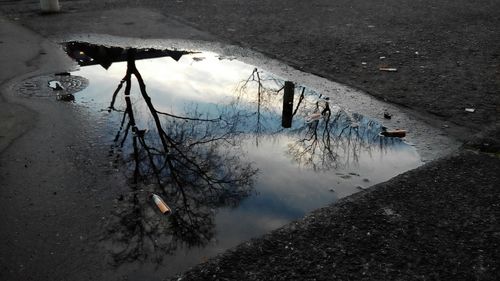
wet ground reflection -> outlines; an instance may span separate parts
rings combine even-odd
[[[77,102],[96,114],[104,114],[111,124],[106,130],[114,134],[108,155],[117,169],[125,167],[131,183],[131,191],[117,199],[115,216],[108,224],[105,242],[112,255],[114,264],[139,261],[161,265],[162,274],[174,274],[246,239],[265,233],[301,216],[311,210],[325,205],[365,187],[384,180],[422,164],[415,150],[401,139],[382,136],[383,126],[362,115],[337,106],[333,97],[326,97],[308,88],[280,78],[247,64],[212,53],[145,49],[125,49],[72,42],[65,45],[68,54],[83,67],[74,74],[88,78],[90,86],[75,96]],[[170,216],[162,216],[149,199],[152,193],[160,194],[174,211]],[[162,262],[168,256],[168,263]]]
[[[114,139],[115,144],[110,151],[110,155],[118,154],[133,175],[131,179],[133,191],[127,198],[127,203],[117,208],[118,223],[109,224],[108,230],[112,237],[110,249],[115,263],[122,263],[126,261],[149,260],[160,263],[165,255],[173,253],[178,246],[203,247],[214,237],[214,221],[215,209],[224,206],[237,206],[241,199],[248,195],[252,187],[252,179],[257,171],[248,163],[241,160],[241,150],[233,139],[236,133],[232,124],[220,118],[212,119],[204,119],[194,110],[190,116],[181,116],[157,110],[147,92],[145,83],[135,63],[138,51],[131,49],[124,51],[127,65],[124,76],[113,93],[108,110],[122,115],[119,129]],[[162,195],[174,211],[169,217],[161,217],[151,206],[149,196],[154,193]],[[137,82],[141,98],[139,102],[143,102],[148,110],[138,115],[130,97],[133,82]],[[143,118],[148,113],[153,123],[141,124],[136,122],[136,114]],[[91,61],[109,68],[109,61],[102,63],[99,57],[84,61],[88,65]],[[125,100],[125,107],[115,107],[118,99]],[[111,54],[121,57],[115,49],[111,49]],[[131,152],[130,156],[123,156],[123,150]],[[89,54],[87,49],[77,54]],[[143,51],[141,55],[147,55],[150,51]],[[144,186],[140,183],[155,183]],[[152,56],[157,55],[158,51],[153,51]],[[107,53],[105,48],[99,54]],[[144,189],[138,191],[139,186]]]

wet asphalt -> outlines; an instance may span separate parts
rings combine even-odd
[[[424,120],[447,131],[466,143],[454,153],[312,213],[306,217],[262,237],[251,240],[171,280],[254,280],[500,280],[500,152],[498,116],[500,28],[499,1],[485,1],[480,4],[463,1],[443,2],[387,1],[382,4],[363,1],[346,2],[314,1],[250,1],[240,2],[209,0],[202,3],[198,1],[146,1],[148,6],[191,26],[209,33],[208,37],[256,49],[304,70],[360,88],[377,97],[415,110]],[[134,5],[133,1],[69,1],[65,4],[68,10],[85,12],[89,15],[98,14],[100,9],[115,9]],[[12,18],[27,17],[32,26],[39,19],[31,1],[3,1],[1,10]],[[396,72],[387,73],[378,69],[385,66],[397,68]],[[131,34],[141,34],[132,24],[126,24]],[[44,29],[36,31],[50,37],[51,30]],[[465,108],[475,108],[475,113],[465,112]],[[150,35],[161,34],[161,30],[152,30]]]

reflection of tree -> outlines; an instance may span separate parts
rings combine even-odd
[[[132,170],[132,182],[147,184],[136,186],[132,192],[117,202],[116,215],[110,224],[111,250],[116,263],[137,260],[153,260],[160,262],[165,254],[173,253],[181,246],[204,246],[214,238],[214,210],[221,206],[236,206],[250,192],[255,169],[241,161],[237,143],[240,139],[235,137],[241,133],[245,137],[254,133],[258,141],[261,136],[276,136],[286,134],[290,143],[288,151],[294,161],[317,170],[331,169],[357,161],[362,150],[369,151],[376,147],[382,149],[400,142],[396,139],[379,137],[380,125],[361,116],[343,111],[321,96],[300,86],[295,88],[300,95],[294,99],[292,116],[295,120],[291,129],[285,131],[281,126],[280,114],[283,97],[280,93],[284,86],[283,81],[266,75],[254,69],[250,76],[239,85],[236,100],[224,109],[219,118],[211,119],[194,109],[187,113],[164,112],[157,109],[147,91],[145,83],[134,61],[140,57],[154,57],[143,50],[132,50],[114,49],[110,52],[115,59],[101,62],[102,57],[106,58],[107,49],[90,47],[81,53],[76,47],[71,50],[87,64],[100,64],[107,67],[116,60],[127,61],[126,74],[111,97],[109,112],[121,112],[121,123],[115,139],[114,152],[131,151],[130,155],[123,152],[124,163]],[[169,217],[160,216],[147,195],[153,192],[160,194],[174,211]],[[137,79],[140,98],[135,102],[132,96],[133,76]],[[145,112],[138,110],[139,103],[145,107]],[[145,113],[149,119],[149,123],[143,121]],[[181,57],[177,52],[173,59],[177,60]],[[124,107],[118,105],[123,97]]]
[[[117,207],[115,221],[110,224],[108,233],[112,238],[110,249],[117,264],[128,261],[150,259],[160,262],[165,254],[170,254],[182,245],[189,247],[206,245],[214,236],[214,209],[223,206],[235,206],[251,191],[252,179],[256,172],[250,164],[242,162],[239,151],[234,140],[236,132],[232,124],[221,119],[205,119],[195,111],[187,116],[182,116],[157,110],[147,92],[145,83],[135,64],[135,59],[139,51],[131,49],[126,51],[127,70],[124,77],[113,94],[109,108],[110,112],[114,111],[122,113],[120,128],[116,134],[113,152],[131,150],[130,157],[125,157],[125,162],[133,172],[132,180],[134,184],[147,183],[153,178],[154,182],[140,190],[136,184],[133,191]],[[145,104],[151,120],[149,128],[141,128],[141,122],[135,104],[131,97],[133,76],[137,80],[141,97]],[[174,211],[169,217],[162,216],[152,208],[148,195],[154,192],[161,195]],[[123,89],[125,108],[114,108]],[[90,59],[86,60],[93,63],[99,63],[98,59],[89,56],[90,51],[85,53]],[[117,50],[112,49],[116,57],[124,57]]]
[[[365,151],[369,153],[374,149],[378,149],[383,150],[390,146],[401,142],[401,140],[392,138],[386,138],[380,135],[383,126],[359,114],[350,114],[335,106],[333,113],[332,111],[329,99],[321,98],[314,103],[311,115],[315,116],[314,120],[310,120],[303,127],[296,129],[293,133],[299,138],[288,145],[288,152],[297,163],[316,170],[326,170],[339,168],[339,166],[347,166],[358,163],[361,152]]]
[[[255,136],[257,146],[259,142],[259,138],[264,134],[269,134],[270,132],[269,127],[264,124],[274,123],[274,119],[269,123],[269,113],[273,113],[274,109],[273,106],[277,98],[279,98],[279,93],[284,87],[283,82],[272,77],[267,77],[263,78],[261,71],[260,73],[256,67],[254,69],[248,78],[240,83],[236,91],[237,95],[235,103],[241,106],[242,104],[255,106],[255,108],[245,108],[249,113],[246,117],[248,118],[255,115],[255,124],[247,124],[253,128],[252,132]],[[255,95],[248,93],[254,89],[255,89]],[[242,110],[241,107],[236,110]]]
[[[306,88],[298,86],[300,94],[296,100],[291,118],[296,119],[295,125],[287,133],[292,140],[288,147],[288,152],[294,161],[304,166],[317,170],[327,170],[358,163],[361,151],[371,153],[373,149],[385,150],[394,145],[401,144],[401,139],[381,137],[382,125],[359,114],[351,114],[335,106],[331,108],[331,101],[327,98],[312,91],[306,92]],[[241,86],[237,89],[238,97],[237,101],[245,99],[249,100],[256,105],[256,111],[257,117],[252,130],[257,136],[257,141],[260,135],[274,135],[284,129],[274,126],[263,126],[263,114],[273,121],[267,120],[266,124],[279,124],[277,118],[278,107],[282,104],[283,96],[279,94],[283,87],[283,81],[272,78],[261,79],[262,73],[254,69],[251,75],[241,83]],[[251,82],[257,85],[254,90],[248,87]]]

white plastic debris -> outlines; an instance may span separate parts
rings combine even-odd
[[[61,83],[62,82],[55,80],[53,80],[48,82],[48,87],[52,88],[55,91],[59,91],[64,90],[64,88]]]
[[[305,118],[307,123],[308,123],[321,119],[322,115],[319,113],[315,113],[311,114]]]
[[[397,72],[397,68],[385,67],[380,67],[379,69],[380,71],[393,72]]]

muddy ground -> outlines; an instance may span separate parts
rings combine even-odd
[[[319,210],[303,220],[243,245],[186,273],[183,280],[328,280],[335,279],[390,280],[500,280],[499,251],[500,189],[498,147],[498,101],[500,81],[500,1],[470,1],[343,1],[228,1],[218,0],[196,1],[63,1],[63,14],[40,16],[36,1],[15,1],[0,1],[2,11],[16,26],[23,24],[30,29],[13,30],[2,22],[2,49],[9,38],[7,33],[17,34],[18,43],[3,49],[13,54],[26,43],[34,50],[25,50],[19,65],[1,56],[10,68],[2,68],[2,83],[38,69],[55,70],[65,64],[49,60],[54,57],[44,38],[74,33],[99,33],[148,38],[182,37],[226,41],[255,49],[307,71],[362,89],[375,96],[414,110],[415,114],[461,139],[467,139],[476,131],[482,133],[459,152],[410,172],[331,207]],[[106,163],[79,162],[74,159],[89,159],[105,148],[89,149],[86,137],[99,135],[90,128],[83,128],[81,135],[72,135],[71,127],[79,123],[77,118],[49,131],[53,123],[71,112],[70,108],[62,110],[46,104],[36,105],[22,102],[12,107],[2,102],[2,108],[9,108],[8,117],[17,121],[3,124],[16,128],[17,140],[10,144],[2,155],[1,170],[2,232],[1,280],[72,280],[103,279],[101,261],[92,260],[95,243],[89,239],[96,221],[109,211],[97,203],[109,199],[101,192],[109,182],[92,172],[95,167]],[[70,199],[85,188],[88,192],[82,203],[93,204],[90,213],[86,205],[76,206]],[[168,29],[176,20],[195,28],[183,27],[183,32],[172,32]],[[123,11],[118,9],[137,6],[152,8],[134,16],[134,10]],[[86,235],[77,234],[82,228],[71,221],[79,220],[85,229]],[[378,69],[385,66],[397,68],[397,72],[385,72]],[[70,260],[81,253],[88,258],[80,261]],[[56,212],[68,212],[64,219],[56,219]],[[20,121],[14,117],[21,109],[26,111]],[[475,108],[475,113],[466,113],[464,108]]]

